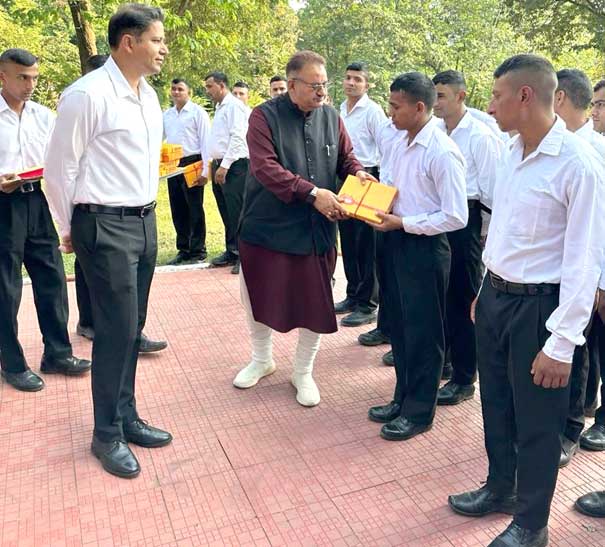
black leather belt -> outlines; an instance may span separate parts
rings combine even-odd
[[[156,207],[156,202],[154,201],[146,205],[139,207],[121,207],[92,204],[77,204],[76,208],[85,212],[97,214],[106,214],[122,216],[136,216],[143,218],[152,212]]]
[[[488,271],[487,273],[491,286],[498,291],[514,295],[527,295],[531,296],[540,295],[546,295],[558,293],[560,286],[559,284],[550,284],[546,283],[538,284],[527,284],[515,283],[507,281],[492,272]]]

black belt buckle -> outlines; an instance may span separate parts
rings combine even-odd
[[[20,186],[20,191],[23,193],[30,193],[34,191],[35,189],[35,187],[33,183],[31,182],[27,182]]]

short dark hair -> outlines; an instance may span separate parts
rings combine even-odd
[[[214,71],[207,74],[204,79],[205,81],[209,79],[209,78],[213,78],[214,81],[218,83],[224,83],[225,86],[228,87],[228,79],[227,75],[223,72],[219,71]]]
[[[533,54],[518,54],[507,59],[494,71],[494,78],[497,79],[511,72],[526,73],[526,84],[535,83],[535,92],[538,97],[543,103],[552,105],[554,94],[556,87],[556,73],[552,64],[546,58]]]
[[[85,66],[85,70],[87,73],[95,70],[102,67],[108,59],[109,55],[103,54],[99,54],[97,55],[93,55],[89,57],[86,61]]]
[[[171,84],[174,85],[181,83],[185,84],[185,86],[189,87],[189,85],[186,81],[186,80],[180,77],[175,77],[177,78],[172,79]]]
[[[599,80],[595,85],[593,89],[593,93],[595,93],[599,91],[600,89],[605,88],[605,79],[601,79],[603,80]]]
[[[294,73],[299,72],[306,64],[315,64],[325,66],[326,64],[324,57],[310,50],[302,50],[293,54],[286,65],[286,73],[287,77]]]
[[[432,80],[435,85],[439,84],[446,85],[451,85],[460,89],[466,90],[466,82],[463,73],[459,71],[455,70],[446,70],[436,74]]]
[[[362,73],[366,81],[369,81],[369,69],[367,64],[363,62],[350,62],[344,71],[357,71]]]
[[[583,71],[576,69],[562,69],[556,73],[558,81],[557,91],[563,90],[576,109],[585,110],[589,107],[592,99],[592,88],[590,80]]]
[[[12,48],[4,51],[0,56],[0,64],[11,62],[23,66],[28,67],[32,66],[38,62],[38,58],[28,51],[23,49],[16,48]]]
[[[134,3],[129,3],[120,7],[109,20],[108,29],[108,41],[111,48],[113,49],[117,48],[124,34],[132,34],[138,38],[149,28],[151,24],[157,21],[164,22],[164,16],[161,8],[153,7],[142,4]]]
[[[274,75],[270,80],[270,84],[275,82],[282,81],[287,82],[287,81],[286,77],[279,75]]]
[[[436,99],[436,93],[435,86],[431,80],[426,75],[419,72],[410,72],[399,75],[395,78],[390,87],[390,92],[403,92],[417,102],[423,102],[429,111],[432,109]]]
[[[233,84],[233,87],[237,87],[242,88],[249,89],[249,85],[245,82],[240,80],[241,81],[238,81]]]

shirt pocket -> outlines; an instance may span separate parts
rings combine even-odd
[[[548,235],[560,222],[564,222],[564,212],[550,191],[546,188],[531,188],[523,191],[516,196],[511,196],[512,210],[508,224],[508,233],[515,236],[531,239]],[[563,218],[559,219],[562,214]]]

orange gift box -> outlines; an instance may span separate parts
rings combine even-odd
[[[171,162],[176,160],[180,160],[183,156],[184,152],[182,146],[173,144],[163,143],[161,150],[161,162],[164,163]]]
[[[184,167],[183,173],[186,183],[189,188],[193,187],[194,182],[200,178],[202,170],[203,165],[203,161],[198,161]]]
[[[370,181],[363,185],[359,178],[350,174],[345,181],[339,193],[339,197],[344,200],[341,204],[350,216],[363,221],[381,224],[383,221],[376,214],[376,212],[389,213],[392,209],[393,204],[398,192],[397,189],[377,182]]]

